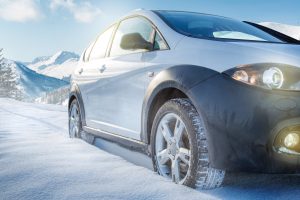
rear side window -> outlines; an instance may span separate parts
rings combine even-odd
[[[86,62],[88,61],[90,53],[94,44],[94,40],[86,50],[84,54],[83,60]]]
[[[152,35],[154,30],[152,27],[151,23],[149,22],[145,19],[141,17],[136,17],[132,18],[126,19],[125,20],[121,22],[115,34],[111,49],[110,56],[116,56],[146,51],[148,50],[144,49],[139,49],[135,50],[123,49],[121,46],[121,41],[124,35],[131,34],[140,34],[144,40],[149,41],[147,42],[152,42]]]
[[[113,33],[115,26],[112,26],[100,35],[97,39],[90,54],[89,59],[89,60],[100,59],[98,58],[103,58],[105,57],[107,48],[110,41],[110,39]]]

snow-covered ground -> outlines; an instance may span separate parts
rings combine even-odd
[[[133,200],[138,199],[241,199],[299,199],[300,193],[300,176],[290,175],[258,175],[232,174],[227,177],[224,186],[218,189],[207,191],[197,191],[183,186],[177,185],[159,176],[147,168],[133,164],[118,156],[107,153],[96,146],[90,145],[81,140],[68,138],[67,123],[67,114],[66,107],[54,105],[45,105],[24,103],[9,99],[0,99],[0,200],[13,199],[127,199]],[[97,144],[103,147],[108,145],[98,140]],[[144,165],[141,162],[137,164]]]

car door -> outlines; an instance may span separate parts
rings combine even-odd
[[[176,66],[174,65],[182,64],[177,57],[174,60],[174,55],[169,46],[165,40],[160,32],[156,29],[154,37],[153,51],[145,52],[143,54],[143,60],[145,67],[153,77],[161,71],[171,66]],[[148,87],[149,81],[146,85],[146,87]]]
[[[150,50],[145,47],[129,46],[135,44],[137,39],[139,39],[146,44],[153,45],[152,41],[154,36],[154,29],[151,23],[143,17],[131,17],[120,22],[111,45],[109,56],[105,61],[105,70],[102,74],[103,77],[91,88],[90,87],[88,96],[90,105],[93,109],[91,112],[93,112],[89,121],[91,127],[107,132],[116,134],[130,138],[140,140],[141,126],[141,115],[146,83],[152,78],[148,76],[148,69],[145,68],[145,64],[143,60],[143,53]],[[126,37],[128,41],[124,43]]]
[[[103,73],[106,69],[105,66],[107,58],[106,59],[107,50],[111,40],[113,34],[116,27],[116,25],[113,25],[101,34],[98,37],[95,42],[92,43],[87,49],[84,54],[82,63],[80,61],[80,66],[75,73],[76,73],[77,81],[79,85],[83,102],[84,102],[85,114],[87,126],[91,126],[91,119],[96,118],[94,110],[95,108],[95,99],[91,98],[95,87],[101,82],[104,77]]]

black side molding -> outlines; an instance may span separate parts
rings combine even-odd
[[[96,129],[91,128],[86,126],[83,126],[83,131],[84,131],[93,135],[101,138],[108,141],[113,142],[130,150],[145,154],[145,155],[150,156],[150,152],[148,149],[148,145],[140,141],[128,138],[111,133],[103,131]]]

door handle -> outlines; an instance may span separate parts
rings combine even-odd
[[[80,68],[78,72],[80,74],[82,74],[83,70],[83,68]]]
[[[151,71],[147,73],[148,75],[148,77],[154,77],[154,72]]]
[[[105,64],[103,65],[102,66],[98,68],[101,74],[102,73],[106,70],[106,68]]]

